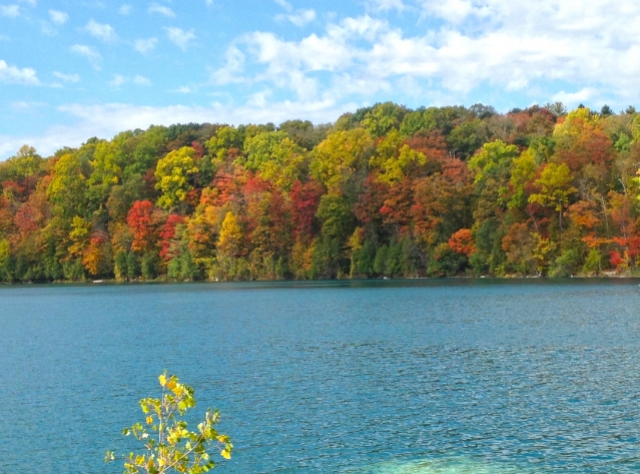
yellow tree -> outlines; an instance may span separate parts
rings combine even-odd
[[[172,208],[185,201],[188,192],[192,190],[193,185],[189,178],[199,171],[195,163],[196,151],[191,147],[183,147],[169,153],[163,158],[159,160],[155,172],[155,176],[157,180],[156,189],[162,191],[162,195],[157,201],[158,206],[168,209]]]
[[[403,179],[408,168],[413,164],[424,165],[428,158],[422,153],[412,149],[409,145],[406,144],[397,130],[392,130],[378,146],[376,155],[370,159],[370,165],[379,168],[377,180],[390,185]]]
[[[315,156],[310,166],[312,174],[329,189],[337,187],[346,181],[373,148],[373,142],[368,132],[361,128],[347,131],[340,131],[332,133],[321,143],[315,148]]]
[[[47,194],[52,202],[56,205],[56,212],[68,220],[77,215],[86,215],[88,211],[85,196],[87,188],[86,169],[88,164],[80,157],[78,153],[70,153],[64,155],[58,159],[53,168],[53,176],[47,190]]]
[[[111,187],[120,183],[122,176],[122,169],[120,165],[124,160],[120,145],[115,139],[110,142],[102,140],[96,144],[93,158],[90,162],[93,169],[88,181],[89,189],[89,195],[100,202],[106,201]]]
[[[513,160],[511,171],[511,176],[509,182],[509,187],[512,194],[508,204],[509,209],[524,208],[528,202],[527,191],[528,185],[533,182],[537,168],[533,152],[528,148],[521,156]]]
[[[234,279],[243,276],[243,269],[241,264],[246,262],[241,258],[243,251],[242,245],[243,237],[243,232],[237,218],[233,212],[228,211],[222,223],[217,244],[216,260],[217,264],[217,274],[216,278],[227,279]]]
[[[242,237],[242,231],[235,215],[230,210],[226,215],[221,227],[217,248],[219,252],[229,256],[235,256],[239,254]]]
[[[216,428],[220,418],[218,411],[206,410],[204,421],[198,424],[196,431],[189,431],[185,413],[196,405],[193,388],[180,382],[176,376],[167,376],[166,372],[158,377],[162,390],[161,398],[145,398],[140,401],[140,406],[145,416],[145,421],[124,429],[123,434],[127,436],[132,435],[143,446],[124,458],[124,474],[167,474],[172,472],[198,474],[207,472],[217,465],[207,450],[213,445],[224,459],[230,459],[234,447],[229,436],[219,433]],[[106,462],[114,461],[117,457],[109,450],[104,458]]]
[[[72,243],[68,250],[69,257],[81,257],[89,239],[91,224],[81,217],[75,216],[72,221],[72,229],[69,234],[69,237]]]
[[[245,144],[245,152],[247,157],[244,161],[245,167],[252,171],[259,171],[262,178],[274,184],[280,189],[289,190],[294,182],[299,178],[301,165],[304,160],[304,150],[291,140],[284,131],[266,132],[260,133],[248,139]]]
[[[542,171],[539,179],[535,180],[535,185],[538,186],[538,192],[532,194],[529,198],[529,203],[537,203],[544,207],[551,207],[558,213],[559,219],[560,232],[562,232],[562,213],[564,208],[568,205],[570,196],[578,190],[571,185],[573,178],[569,168],[565,163],[558,165],[554,163],[549,163]]]

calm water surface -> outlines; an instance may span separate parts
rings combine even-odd
[[[502,282],[457,280],[453,281],[258,284],[0,287],[0,441],[0,473],[120,473],[121,467],[102,463],[105,449],[125,451],[130,447],[120,433],[123,427],[141,419],[137,400],[158,394],[157,377],[165,368],[196,388],[198,418],[208,406],[219,408],[224,415],[220,430],[231,435],[236,446],[232,462],[220,463],[215,473],[470,473],[638,472],[640,465],[640,290],[637,281]]]

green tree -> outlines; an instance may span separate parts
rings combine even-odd
[[[12,261],[11,248],[10,242],[6,239],[2,239],[0,242],[0,281],[9,282],[13,280]]]
[[[410,111],[402,106],[389,102],[376,104],[366,115],[360,124],[374,137],[380,137],[384,136],[392,130],[400,127],[405,115]]]
[[[137,454],[133,452],[124,460],[124,474],[164,474],[172,472],[194,474],[201,474],[214,468],[216,464],[207,450],[213,443],[223,458],[230,459],[233,448],[229,436],[218,433],[215,426],[219,423],[219,411],[206,410],[204,421],[197,425],[197,431],[189,431],[188,424],[184,419],[185,413],[196,405],[193,388],[179,382],[178,378],[174,375],[167,377],[166,372],[158,378],[163,391],[160,398],[145,398],[140,401],[140,406],[145,416],[145,422],[135,424],[123,430],[125,436],[131,435],[144,445]],[[105,458],[106,463],[116,460],[114,452],[108,451]]]
[[[484,144],[481,150],[469,160],[469,169],[475,172],[475,185],[481,184],[491,176],[501,181],[503,186],[506,186],[506,182],[509,172],[514,161],[519,155],[519,149],[514,145],[507,145],[499,139],[492,142]]]

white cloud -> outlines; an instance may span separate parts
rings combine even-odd
[[[148,9],[149,13],[158,13],[170,18],[174,18],[176,16],[172,9],[168,7],[157,4],[151,4]]]
[[[239,82],[244,82],[245,80],[242,75],[244,71],[245,61],[245,55],[237,46],[232,46],[226,51],[225,55],[226,63],[224,67],[213,73],[212,78],[216,83],[221,85]]]
[[[0,15],[7,17],[12,18],[18,17],[20,14],[20,7],[17,5],[1,5],[0,8]]]
[[[41,108],[46,106],[46,104],[42,102],[19,101],[15,101],[10,104],[11,108],[16,111],[25,112],[36,109]]]
[[[157,42],[157,38],[153,37],[154,38],[142,39],[137,39],[134,44],[135,50],[143,54],[147,54],[155,48]]]
[[[196,38],[196,37],[193,31],[194,30],[186,31],[176,27],[165,28],[169,39],[171,41],[183,50],[186,50],[188,46],[190,41]]]
[[[285,0],[275,0],[275,2],[287,11],[291,12],[293,9],[292,5],[289,2]]]
[[[598,91],[594,88],[587,87],[580,90],[576,92],[566,92],[563,90],[555,94],[551,99],[552,102],[562,102],[570,106],[574,106],[580,103],[592,101],[599,95]]]
[[[40,22],[41,26],[41,29],[42,33],[48,36],[55,36],[58,32],[58,31],[52,24],[47,21],[42,21]]]
[[[116,74],[113,78],[109,83],[109,85],[115,88],[119,88],[122,85],[130,82],[137,85],[142,86],[151,86],[151,81],[147,78],[141,75],[136,75],[132,78],[120,74]]]
[[[407,7],[402,0],[367,0],[367,9],[375,11],[385,11],[394,10],[402,11],[408,8]]]
[[[37,0],[18,0],[24,3],[26,3],[33,7],[34,6],[36,6],[37,2]]]
[[[120,87],[124,83],[128,82],[128,78],[122,75],[118,74],[117,73],[109,83],[109,85],[116,88]]]
[[[301,27],[315,20],[316,18],[316,12],[310,8],[306,10],[301,10],[293,14],[283,15],[277,15],[276,18],[279,21],[285,20],[289,21],[295,25]]]
[[[71,46],[71,51],[77,54],[81,55],[85,57],[90,61],[94,68],[100,69],[98,63],[102,58],[100,54],[94,49],[88,46],[84,45],[76,45]]]
[[[607,0],[594,0],[581,4],[557,0],[540,0],[535,8],[509,0],[450,0],[416,0],[425,18],[430,17],[429,27],[424,33],[413,35],[387,21],[366,15],[329,21],[324,31],[293,40],[285,40],[270,32],[253,32],[237,38],[227,49],[225,65],[211,75],[215,84],[242,83],[294,92],[301,101],[314,94],[318,97],[345,98],[351,95],[371,96],[371,91],[393,94],[410,84],[432,97],[445,97],[458,102],[463,101],[472,91],[487,87],[491,90],[513,92],[547,101],[553,93],[546,84],[563,83],[565,90],[580,92],[564,93],[567,102],[575,101],[572,95],[591,91],[590,100],[606,100],[610,103],[640,101],[637,79],[640,75],[640,30],[634,26],[640,21],[640,3],[634,0],[620,0],[613,9]],[[412,8],[409,1],[370,0],[367,8],[382,10]],[[285,8],[293,7],[283,0],[278,2]],[[627,21],[619,21],[622,13]]]
[[[108,24],[101,24],[91,19],[87,24],[84,29],[88,32],[93,36],[105,42],[112,42],[116,40],[117,36],[113,27]]]
[[[207,107],[200,106],[192,107],[177,105],[163,107],[137,106],[129,104],[112,104],[96,105],[68,104],[58,107],[58,111],[69,116],[75,122],[67,126],[53,126],[41,134],[17,136],[0,135],[0,158],[12,156],[25,142],[34,147],[45,156],[64,146],[77,147],[93,136],[108,139],[125,130],[145,129],[152,125],[170,125],[178,123],[227,123],[235,125],[253,123],[278,123],[294,118],[309,120],[315,123],[324,123],[336,120],[344,112],[355,110],[358,105],[354,103],[338,104],[332,101],[322,100],[307,102],[263,102],[259,106],[260,98],[255,97],[252,104],[225,104],[215,103]]]
[[[77,74],[65,74],[54,70],[53,74],[55,77],[65,82],[76,83],[80,82],[80,76]]]
[[[135,75],[133,79],[133,83],[137,85],[146,86],[151,86],[151,81],[147,78],[143,76],[139,75]]]
[[[206,2],[205,2],[207,6],[212,6],[214,2],[212,1],[214,0],[206,0]]]
[[[58,11],[54,10],[49,10],[49,14],[52,22],[58,25],[62,25],[68,21],[69,15],[65,12]]]
[[[36,85],[40,84],[40,83],[35,70],[31,68],[25,68],[21,69],[15,66],[8,65],[4,60],[0,60],[0,81],[11,84]]]
[[[189,87],[187,86],[183,86],[174,91],[176,92],[184,94],[187,94],[192,92],[192,89]]]
[[[133,8],[132,6],[127,4],[124,4],[120,6],[118,10],[118,14],[125,16],[129,15],[131,12]]]

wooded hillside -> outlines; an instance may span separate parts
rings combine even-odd
[[[280,124],[238,126],[191,124],[122,132],[110,141],[91,138],[78,149],[65,148],[45,159],[28,146],[0,165],[0,281],[10,282],[96,279],[149,280],[157,278],[226,280],[444,276],[449,275],[593,275],[603,271],[633,272],[640,252],[639,218],[640,116],[632,106],[617,115],[607,106],[597,113],[583,106],[569,113],[558,103],[500,114],[484,105],[412,109],[386,102],[342,116],[334,124],[320,125],[294,120]]]

